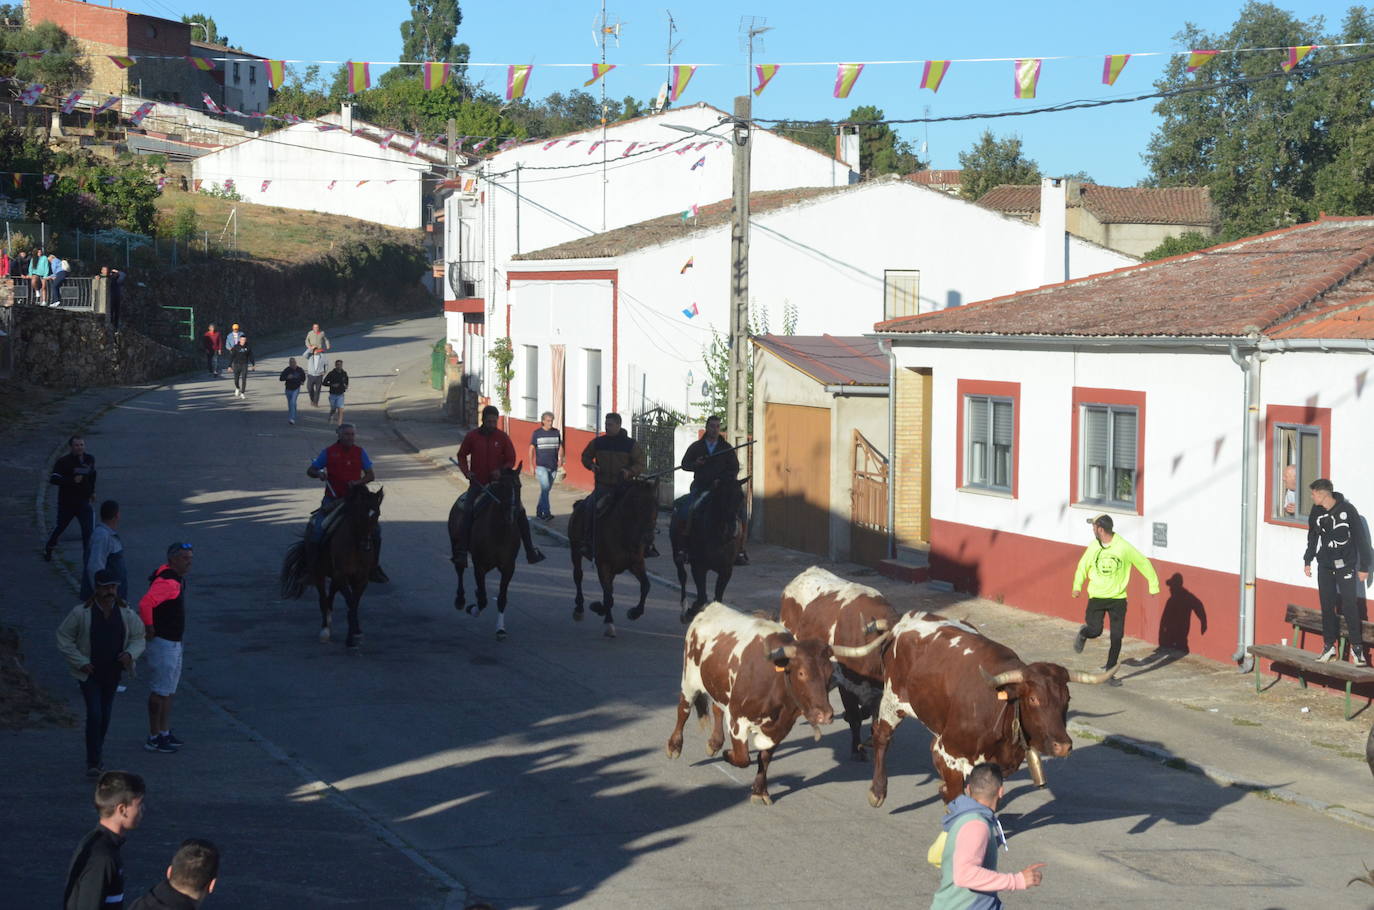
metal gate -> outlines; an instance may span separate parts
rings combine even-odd
[[[859,431],[854,429],[852,446],[851,530],[851,560],[874,567],[887,556],[887,511],[889,491],[889,465],[887,459],[873,447]]]
[[[635,415],[632,424],[632,436],[644,450],[647,464],[646,474],[661,474],[663,478],[659,486],[659,508],[671,508],[673,501],[674,486],[669,475],[673,468],[677,467],[674,444],[674,430],[681,422],[680,416],[668,409],[661,407],[655,408]]]

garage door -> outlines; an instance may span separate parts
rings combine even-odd
[[[768,542],[822,556],[829,552],[830,424],[831,413],[828,409],[769,403],[765,407],[765,501],[764,539]]]

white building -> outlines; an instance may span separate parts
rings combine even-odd
[[[599,415],[614,410],[630,414],[660,404],[682,411],[699,411],[706,371],[704,351],[715,333],[729,334],[730,201],[703,206],[695,217],[669,215],[516,257],[502,270],[509,293],[493,320],[492,335],[509,335],[515,350],[512,417],[528,421],[547,408],[562,416],[570,439],[599,425]],[[894,177],[852,186],[779,190],[752,194],[749,287],[754,318],[767,314],[770,331],[786,327],[800,334],[860,335],[883,318],[954,306],[962,302],[1118,268],[1136,260],[1065,235],[1062,227],[1034,226]]]
[[[421,229],[437,183],[445,177],[445,150],[431,143],[421,142],[413,155],[408,152],[414,138],[353,119],[349,104],[342,111],[233,144],[195,160],[191,175],[205,188],[231,180],[246,202],[341,215],[401,228]]]
[[[1368,404],[1374,349],[1374,218],[1330,218],[1191,254],[955,309],[886,322],[877,329],[892,340],[894,404],[892,508],[897,550],[928,548],[931,576],[966,591],[1064,618],[1081,620],[1084,601],[1069,598],[1075,564],[1091,538],[1087,521],[1103,512],[1113,515],[1117,531],[1152,560],[1162,583],[1161,597],[1149,599],[1138,578],[1130,586],[1127,634],[1226,661],[1254,642],[1278,643],[1286,603],[1316,607],[1315,582],[1303,575],[1309,481],[1326,476],[1359,507],[1374,511],[1374,488],[1366,464],[1374,439]],[[1297,478],[1291,491],[1283,478],[1290,464]]]
[[[192,40],[190,44],[191,56],[212,60],[215,68],[208,75],[218,84],[219,92],[212,94],[212,98],[221,108],[237,110],[245,114],[265,113],[270,105],[270,90],[264,66],[266,58],[222,45]]]

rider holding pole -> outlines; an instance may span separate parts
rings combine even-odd
[[[356,430],[352,423],[342,423],[337,428],[337,442],[323,449],[310,464],[306,472],[307,476],[325,481],[325,489],[320,508],[312,519],[311,528],[307,533],[307,544],[311,549],[312,562],[314,554],[313,549],[318,545],[319,524],[338,502],[345,498],[353,487],[375,481],[371,459],[363,448],[355,444]],[[378,562],[369,579],[375,582],[385,582],[389,580]],[[380,529],[377,541],[378,555],[380,559]]]
[[[715,414],[706,419],[703,436],[687,447],[681,462],[680,469],[694,474],[689,493],[674,502],[674,519],[683,530],[684,541],[692,510],[705,494],[719,481],[735,482],[738,477],[740,466],[735,447],[731,446],[720,434],[721,418]],[[746,517],[741,513],[741,522]]]
[[[602,497],[611,495],[625,483],[643,473],[647,465],[644,449],[623,429],[621,414],[610,412],[605,415],[605,434],[592,439],[582,452],[581,459],[583,466],[594,473],[595,482],[593,491],[581,506],[587,517],[587,531],[584,547],[587,559],[593,558],[597,506]],[[659,555],[650,535],[644,555],[651,557]]]
[[[516,462],[515,447],[507,434],[498,428],[499,411],[493,404],[483,408],[480,426],[475,430],[466,434],[457,452],[456,463],[470,485],[465,500],[462,519],[462,549],[458,551],[459,557],[465,560],[470,544],[473,523],[480,497],[495,498],[495,494],[489,491],[488,485],[500,480],[502,469],[514,469]],[[529,520],[522,506],[517,502],[517,520],[528,563],[533,565],[547,558],[532,542]]]

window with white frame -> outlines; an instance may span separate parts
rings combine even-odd
[[[1014,423],[1014,402],[1010,398],[982,395],[965,395],[964,486],[1012,493]]]
[[[602,377],[601,358],[601,349],[584,349],[585,382],[584,399],[584,427],[594,431],[599,428],[603,411],[601,381]]]
[[[1273,498],[1274,519],[1306,523],[1310,509],[1310,497],[1304,494],[1309,488],[1309,484],[1320,476],[1323,440],[1321,428],[1316,426],[1283,423],[1274,425],[1273,449],[1275,461],[1271,479],[1275,486]]]
[[[1135,509],[1137,505],[1137,448],[1138,409],[1132,406],[1084,404],[1079,409],[1081,444],[1079,482],[1079,502],[1104,506]]]
[[[526,420],[534,421],[538,419],[538,346],[524,345],[524,365],[523,388],[524,416]]]

